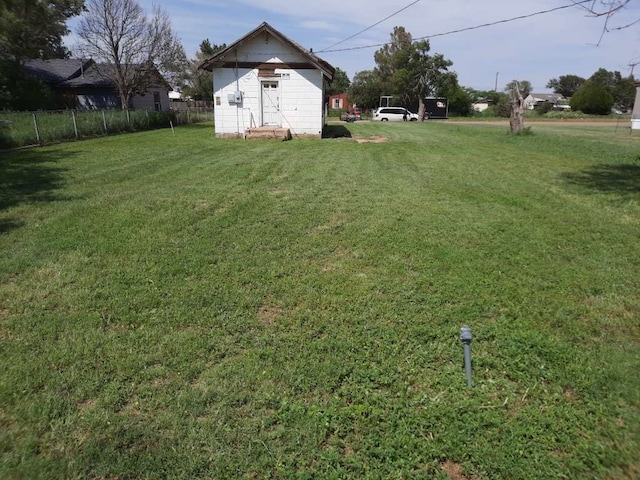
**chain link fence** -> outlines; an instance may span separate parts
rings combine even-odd
[[[186,109],[159,112],[142,110],[108,110],[92,111],[78,110],[23,112],[0,112],[0,150],[30,145],[40,145],[57,142],[113,134],[170,127],[185,124],[213,121],[213,110],[202,108]]]

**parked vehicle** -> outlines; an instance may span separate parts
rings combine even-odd
[[[372,119],[374,121],[418,121],[419,119],[418,115],[402,107],[379,107],[374,113]]]
[[[340,119],[340,120],[345,121],[349,123],[355,122],[359,117],[354,114],[354,113],[349,112],[345,112],[341,114]]]

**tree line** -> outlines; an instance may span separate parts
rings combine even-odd
[[[456,72],[451,70],[453,63],[439,54],[430,54],[429,41],[413,42],[411,34],[402,27],[394,27],[389,43],[374,53],[375,67],[371,70],[357,72],[350,83],[345,73],[338,69],[330,93],[348,92],[350,101],[362,108],[369,109],[377,107],[381,96],[393,96],[393,102],[424,114],[424,97],[446,97],[449,101],[449,112],[455,115],[465,116],[473,114],[473,102],[484,101],[489,103],[493,114],[508,118],[512,112],[512,104],[518,92],[525,98],[532,92],[531,82],[524,80],[512,80],[500,91],[483,91],[459,85]],[[619,71],[609,71],[601,67],[588,79],[572,74],[563,75],[549,80],[545,87],[568,99],[573,110],[589,114],[608,114],[614,108],[624,112],[631,110],[634,102],[636,80],[631,76],[624,77]],[[545,113],[551,104],[540,107],[541,113]]]
[[[0,0],[0,109],[22,110],[53,107],[55,99],[39,80],[22,77],[21,72],[25,60],[67,58],[73,53],[63,45],[63,37],[69,33],[67,22],[72,17],[81,16],[77,33],[80,42],[73,56],[94,59],[104,75],[116,86],[123,108],[127,107],[133,95],[144,92],[153,78],[148,72],[155,69],[174,86],[180,86],[184,95],[197,100],[213,100],[213,86],[209,73],[197,69],[203,60],[226,48],[225,44],[212,44],[209,39],[203,40],[194,58],[188,59],[179,40],[173,31],[168,14],[157,4],[149,14],[134,0]],[[473,113],[473,103],[482,100],[490,102],[495,115],[507,117],[514,113],[514,105],[531,92],[531,83],[525,80],[512,81],[501,91],[480,91],[460,85],[451,60],[438,53],[432,53],[428,39],[416,41],[404,27],[398,26],[391,32],[390,41],[374,53],[375,68],[356,73],[352,82],[343,70],[337,69],[332,83],[327,86],[327,94],[349,92],[350,100],[362,108],[376,108],[382,95],[393,95],[393,101],[425,116],[424,97],[447,97],[451,114],[465,116]],[[595,114],[608,114],[613,107],[625,112],[632,107],[635,94],[635,78],[601,68],[587,79],[570,74],[551,79],[545,86],[568,98],[572,109]]]

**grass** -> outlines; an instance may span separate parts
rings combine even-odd
[[[386,137],[384,143],[358,143],[348,138],[278,142],[249,142],[215,139],[208,124],[133,134],[28,150],[0,156],[0,468],[0,478],[173,478],[451,478],[460,479],[637,478],[640,473],[639,323],[640,303],[640,137],[606,127],[533,126],[533,135],[511,137],[502,126],[446,124],[363,124],[331,127],[334,133],[360,138]],[[466,388],[459,334],[462,324],[472,326],[475,388]]]

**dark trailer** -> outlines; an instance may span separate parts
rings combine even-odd
[[[448,119],[448,102],[447,98],[441,97],[428,97],[424,99],[425,103],[425,119]]]

